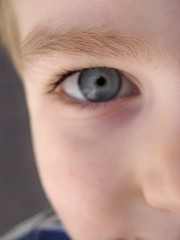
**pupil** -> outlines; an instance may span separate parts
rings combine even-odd
[[[97,79],[96,84],[98,86],[104,86],[106,83],[106,79],[102,77],[101,77]]]

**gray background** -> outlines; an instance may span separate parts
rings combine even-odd
[[[34,162],[34,157],[32,151],[32,147],[30,138],[30,134],[28,116],[22,85],[12,65],[4,51],[0,48],[0,234],[13,226],[23,220],[47,208],[49,204],[40,185]]]

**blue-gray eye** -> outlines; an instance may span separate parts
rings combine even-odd
[[[99,102],[108,101],[118,97],[127,97],[132,95],[136,87],[132,82],[127,79],[124,75],[117,70],[113,68],[99,67],[91,68],[76,72],[71,75],[62,81],[61,86],[62,90],[69,96],[72,98],[80,100],[87,102]]]
[[[89,69],[81,71],[78,81],[79,88],[84,96],[88,101],[98,102],[111,100],[112,99],[116,97],[122,85],[122,78],[120,74],[116,69],[109,68],[105,68],[101,67],[103,68],[97,68]]]

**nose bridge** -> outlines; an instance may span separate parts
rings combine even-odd
[[[177,92],[174,88],[174,96],[172,93],[173,88],[171,91],[161,99],[156,103],[154,108],[152,107],[150,115],[152,116],[147,120],[148,130],[146,130],[147,137],[146,138],[147,140],[145,149],[146,153],[145,157],[146,163],[142,172],[143,172],[142,189],[146,200],[152,207],[159,208],[163,208],[177,212],[180,212],[180,103],[180,92]]]

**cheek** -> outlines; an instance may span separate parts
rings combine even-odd
[[[37,163],[44,187],[47,191],[49,195],[54,194],[54,200],[57,191],[61,197],[61,201],[69,197],[73,194],[73,198],[79,199],[87,197],[87,201],[97,205],[99,201],[100,208],[105,205],[114,206],[112,201],[117,198],[117,194],[122,195],[119,189],[124,189],[122,180],[127,176],[130,169],[129,163],[133,169],[132,161],[124,161],[130,159],[129,142],[129,137],[127,137],[127,132],[132,133],[126,125],[130,125],[133,116],[136,109],[133,104],[132,110],[122,119],[122,111],[106,118],[99,120],[80,120],[64,119],[58,115],[58,109],[52,107],[42,111],[42,106],[36,111],[32,110],[32,126],[34,141],[34,148],[36,153]],[[41,113],[38,112],[41,108]]]
[[[117,169],[124,169],[127,167],[125,162],[119,160],[114,157],[120,154],[123,159],[123,150],[118,146],[109,143],[116,141],[113,138],[112,134],[106,135],[106,138],[102,138],[102,135],[96,132],[92,133],[92,129],[82,128],[84,126],[78,127],[78,124],[66,124],[60,121],[59,120],[60,127],[56,125],[50,126],[46,123],[44,123],[45,128],[42,127],[42,132],[39,125],[36,133],[35,146],[36,150],[37,162],[40,173],[45,186],[48,190],[54,194],[58,191],[61,196],[61,199],[68,199],[77,198],[78,200],[88,198],[92,205],[100,201],[102,206],[102,198],[106,199],[106,204],[108,204],[107,197],[116,192],[116,184],[117,178],[123,177],[123,172],[121,177],[121,174]]]
[[[103,228],[103,223],[113,220],[117,214],[117,208],[119,200],[123,201],[124,192],[126,188],[124,184],[129,168],[127,161],[124,161],[127,157],[124,149],[127,147],[124,141],[123,133],[119,139],[108,128],[108,132],[103,128],[96,129],[91,125],[80,123],[66,122],[61,120],[56,121],[47,117],[41,122],[34,121],[33,127],[35,148],[38,168],[43,186],[49,198],[62,220],[69,223],[77,229],[77,215],[80,217],[82,226],[85,228],[91,226],[93,230],[94,219],[97,219],[99,223],[99,229]],[[119,211],[124,211],[122,202],[122,207]],[[113,129],[113,125],[110,127]]]

